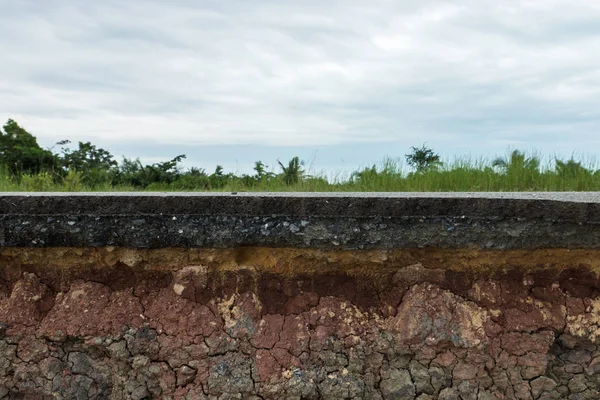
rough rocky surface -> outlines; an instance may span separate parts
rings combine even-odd
[[[177,250],[3,248],[0,253],[0,397],[19,399],[486,399],[600,399],[600,282],[592,267],[600,255],[594,251],[577,252],[541,250],[522,253],[473,250],[459,252],[422,250],[398,252],[333,252],[273,249]],[[495,270],[483,265],[486,259],[497,263]]]
[[[549,194],[301,194],[286,195],[210,194],[76,194],[0,194],[0,398],[15,399],[413,399],[600,399],[600,194]]]
[[[137,248],[189,247],[196,248],[229,248],[243,246],[254,246],[341,249],[386,249],[431,247],[454,248],[526,249],[549,248],[600,249],[600,196],[596,194],[428,194],[291,194],[115,194],[0,194],[0,246],[43,247],[69,246],[76,247],[94,247],[115,246]]]

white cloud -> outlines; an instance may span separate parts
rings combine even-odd
[[[5,4],[0,19],[0,91],[0,115],[16,119],[43,140],[102,138],[105,144],[136,140],[163,143],[200,144],[264,144],[298,146],[393,140],[414,144],[429,138],[465,146],[486,138],[501,143],[512,140],[514,132],[538,132],[544,143],[565,134],[587,138],[599,128],[600,73],[600,4],[585,0],[493,1],[468,0],[415,2],[382,0],[274,1],[175,1],[109,0],[97,2],[19,0]],[[539,137],[532,134],[530,141],[520,133],[519,141],[535,144]]]

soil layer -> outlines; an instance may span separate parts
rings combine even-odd
[[[115,247],[0,247],[0,397],[19,399],[499,399],[600,399],[600,250],[548,248],[524,250],[419,248],[358,250],[338,250],[267,247],[138,249]]]

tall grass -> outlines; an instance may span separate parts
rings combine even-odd
[[[364,192],[375,191],[381,192],[488,191],[496,192],[519,191],[600,191],[600,171],[594,159],[560,161],[549,157],[544,163],[534,154],[523,160],[536,159],[536,163],[521,162],[507,157],[505,165],[498,165],[496,161],[482,158],[476,159],[466,157],[447,160],[440,167],[416,173],[404,164],[402,159],[385,158],[381,163],[351,172],[342,172],[332,177],[326,178],[324,172],[302,177],[298,182],[292,183],[281,175],[249,182],[237,177],[230,177],[222,187],[213,191],[236,192],[234,191],[277,192],[297,191],[302,192],[352,191]],[[86,185],[81,173],[72,171],[64,177],[59,178],[51,173],[46,172],[35,175],[23,175],[18,179],[9,175],[6,170],[0,169],[0,191],[57,191],[61,192],[108,191],[130,191],[141,190],[131,186],[113,186],[109,183]],[[147,191],[207,191],[204,186],[174,183],[169,184],[165,183],[154,183],[147,187]]]
[[[51,172],[42,172],[38,174],[25,174],[18,177],[11,176],[6,169],[0,166],[0,192],[86,192],[117,191],[135,191],[136,189],[131,186],[114,186],[109,183],[104,183],[92,186],[84,184],[81,173],[73,171],[68,173],[65,177],[59,177]]]

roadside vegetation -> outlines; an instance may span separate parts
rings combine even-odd
[[[514,150],[504,157],[491,160],[463,158],[444,162],[434,150],[426,146],[412,147],[403,158],[386,158],[379,164],[366,167],[356,171],[327,178],[322,174],[308,173],[304,162],[297,157],[270,167],[256,160],[252,174],[236,174],[226,171],[218,164],[212,173],[197,167],[184,169],[181,164],[187,155],[178,155],[167,161],[145,165],[138,159],[124,158],[118,162],[111,153],[88,142],[79,142],[74,146],[67,140],[58,141],[53,148],[45,149],[39,146],[36,138],[13,120],[8,120],[0,131],[0,191],[595,191],[600,190],[600,170],[592,163],[572,158],[564,160],[554,158],[543,161],[539,155]]]

